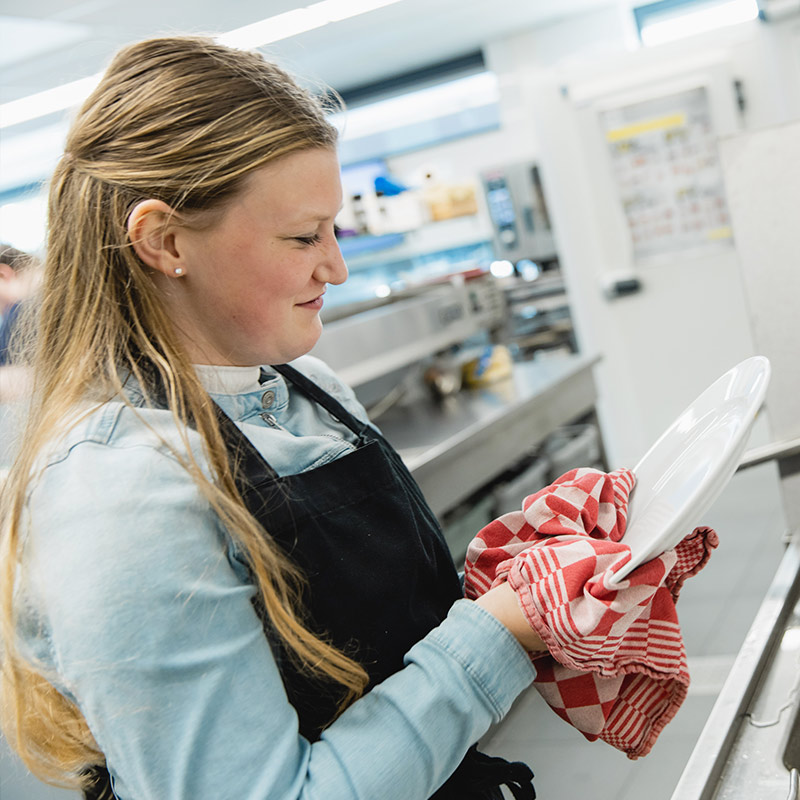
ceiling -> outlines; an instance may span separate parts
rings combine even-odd
[[[484,42],[604,6],[619,5],[619,0],[401,0],[395,4],[269,45],[264,51],[294,72],[342,91],[478,49]],[[0,21],[0,67],[3,73],[0,102],[11,100],[99,72],[119,45],[150,36],[168,33],[224,32],[306,4],[274,0],[237,0],[228,3],[215,0],[116,0],[3,0]]]

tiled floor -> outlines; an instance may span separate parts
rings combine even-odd
[[[785,529],[775,465],[769,464],[736,474],[706,519],[720,534],[720,545],[703,571],[685,584],[677,606],[692,673],[692,687],[683,706],[646,757],[633,762],[603,742],[590,743],[553,713],[533,690],[520,698],[506,719],[483,739],[483,750],[514,760],[524,760],[534,769],[538,800],[669,800],[729,669],[771,581],[783,551],[781,539]]]
[[[484,738],[483,750],[509,758],[527,760],[535,771],[538,800],[668,800],[708,716],[725,675],[751,623],[782,555],[781,538],[785,529],[775,466],[769,464],[737,474],[706,519],[719,532],[721,544],[702,573],[685,584],[678,607],[693,679],[689,697],[647,757],[633,762],[602,742],[589,743],[557,717],[532,691],[520,698],[505,721]],[[0,742],[0,799],[5,800],[75,800],[76,794],[48,788],[28,777],[18,764],[13,763]]]

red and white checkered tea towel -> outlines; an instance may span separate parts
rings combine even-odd
[[[608,474],[592,469],[577,469],[562,475],[554,484],[525,499],[522,511],[504,515],[481,530],[468,549],[465,574],[465,596],[474,598],[506,580],[514,589],[527,619],[546,644],[549,652],[536,658],[537,676],[534,685],[553,710],[590,740],[600,738],[634,758],[647,754],[661,731],[683,703],[689,682],[686,654],[674,605],[684,581],[703,567],[719,540],[711,528],[697,528],[675,548],[635,569],[617,586],[608,579],[631,558],[624,540],[628,497],[635,481],[632,472],[624,468]]]

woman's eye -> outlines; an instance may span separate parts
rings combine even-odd
[[[294,237],[296,241],[304,245],[309,246],[317,244],[321,241],[321,237],[318,232],[309,236],[302,236]]]

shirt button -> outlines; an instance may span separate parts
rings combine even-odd
[[[261,401],[262,407],[266,409],[271,407],[275,399],[275,395],[274,391],[268,390],[262,396]]]

